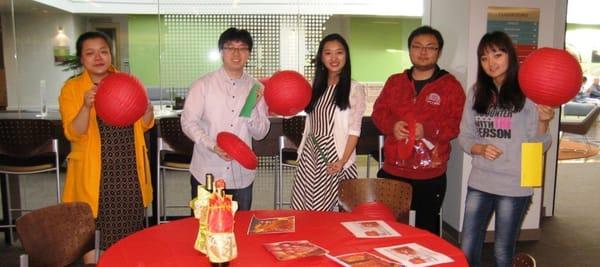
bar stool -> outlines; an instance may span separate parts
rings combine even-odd
[[[13,208],[11,203],[10,180],[12,179],[10,175],[22,175],[49,172],[54,172],[56,180],[56,204],[60,203],[61,196],[60,187],[60,164],[58,148],[58,140],[56,137],[56,128],[50,120],[36,119],[6,119],[0,121],[0,174],[2,174],[3,188],[2,192],[3,212],[4,217],[0,228],[8,228],[9,236],[8,234],[7,243],[13,242],[13,212],[18,211],[29,211],[19,208]]]
[[[172,118],[161,118],[158,123],[159,135],[157,139],[157,216],[157,224],[168,222],[166,212],[167,208],[178,208],[189,207],[186,205],[165,205],[164,179],[166,178],[166,170],[189,172],[190,165],[193,152],[194,143],[182,131],[179,116]]]
[[[278,147],[279,151],[279,163],[278,174],[275,179],[274,208],[277,209],[281,209],[285,205],[290,205],[290,202],[284,202],[282,198],[283,186],[283,176],[284,168],[296,168],[297,164],[296,160],[298,156],[297,151],[299,145],[302,139],[302,135],[304,130],[306,116],[296,116],[282,121],[282,126],[283,136],[279,137]]]

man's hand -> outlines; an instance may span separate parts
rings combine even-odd
[[[214,152],[220,157],[224,160],[227,161],[231,161],[232,159],[226,152],[217,145],[215,145],[213,149]]]
[[[404,121],[399,121],[394,124],[393,129],[393,133],[397,140],[400,140],[405,139],[409,137],[409,134],[408,123]],[[423,138],[424,136],[424,129],[422,124],[421,123],[417,123],[416,122],[414,132],[415,130],[415,140],[419,140]]]
[[[408,138],[408,134],[407,123],[404,121],[398,121],[394,124],[393,129],[393,133],[395,137],[397,140],[401,140],[407,138]]]
[[[261,86],[257,91],[256,89],[256,102],[259,102],[263,96],[264,94],[264,87]]]
[[[423,138],[424,136],[424,129],[422,124],[420,123],[416,123],[415,126],[415,140],[419,140]]]

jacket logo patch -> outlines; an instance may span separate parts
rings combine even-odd
[[[441,103],[441,97],[436,93],[432,93],[428,95],[426,99],[426,102],[432,105],[438,105],[438,107]]]

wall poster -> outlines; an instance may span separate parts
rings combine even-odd
[[[520,63],[532,52],[538,48],[538,38],[539,26],[540,8],[502,7],[488,7],[487,32],[500,31],[506,32],[511,37],[516,49],[518,59]]]

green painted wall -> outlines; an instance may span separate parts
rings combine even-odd
[[[160,37],[158,27],[158,19],[156,15],[130,15],[129,20],[129,36],[130,68],[131,72],[140,78],[147,87],[176,88],[186,88],[202,74],[215,70],[221,66],[221,61],[218,55],[217,43],[219,35],[226,29],[228,25],[214,24],[198,27],[189,23],[183,23],[173,31],[174,22],[170,22],[171,30],[167,25],[165,18],[161,17]],[[218,59],[210,59],[211,53],[217,53]],[[159,61],[159,53],[162,57]]]
[[[421,25],[421,18],[364,17],[351,17],[350,21],[349,46],[350,44],[353,72],[353,78],[358,81],[373,82],[384,82],[391,74],[400,72],[411,66],[406,43],[408,36],[412,30]],[[176,87],[187,86],[200,73],[207,72],[203,68],[201,72],[197,67],[192,68],[188,66],[172,66],[168,59],[163,59],[163,81],[160,80],[159,55],[159,38],[164,43],[166,30],[161,22],[160,38],[157,24],[157,15],[130,15],[128,23],[129,54],[130,72],[140,78],[147,87]],[[215,39],[208,48],[200,44],[186,44],[176,48],[177,54],[197,58],[205,58]],[[205,62],[212,69],[216,69],[220,64],[220,62]],[[170,73],[167,69],[180,69],[175,73]],[[218,38],[218,32],[211,32],[214,38]],[[207,31],[199,31],[195,34],[205,34]],[[187,49],[192,51],[182,51]],[[165,77],[167,73],[169,77]]]
[[[408,56],[407,41],[410,32],[421,25],[421,18],[398,18],[376,17],[352,17],[350,20],[350,29],[349,40],[351,52],[353,79],[365,82],[384,82],[391,74],[401,72],[412,65]]]
[[[578,55],[581,61],[581,65],[585,76],[588,76],[588,83],[591,83],[593,77],[600,77],[600,62],[598,62],[598,57],[600,57],[600,25],[569,24],[567,24],[565,41],[567,49],[571,52]],[[596,54],[593,60],[597,62],[592,62],[592,54]]]
[[[129,60],[131,73],[135,75],[148,87],[155,87],[159,85],[159,48],[158,19],[156,15],[129,15],[128,20]]]

